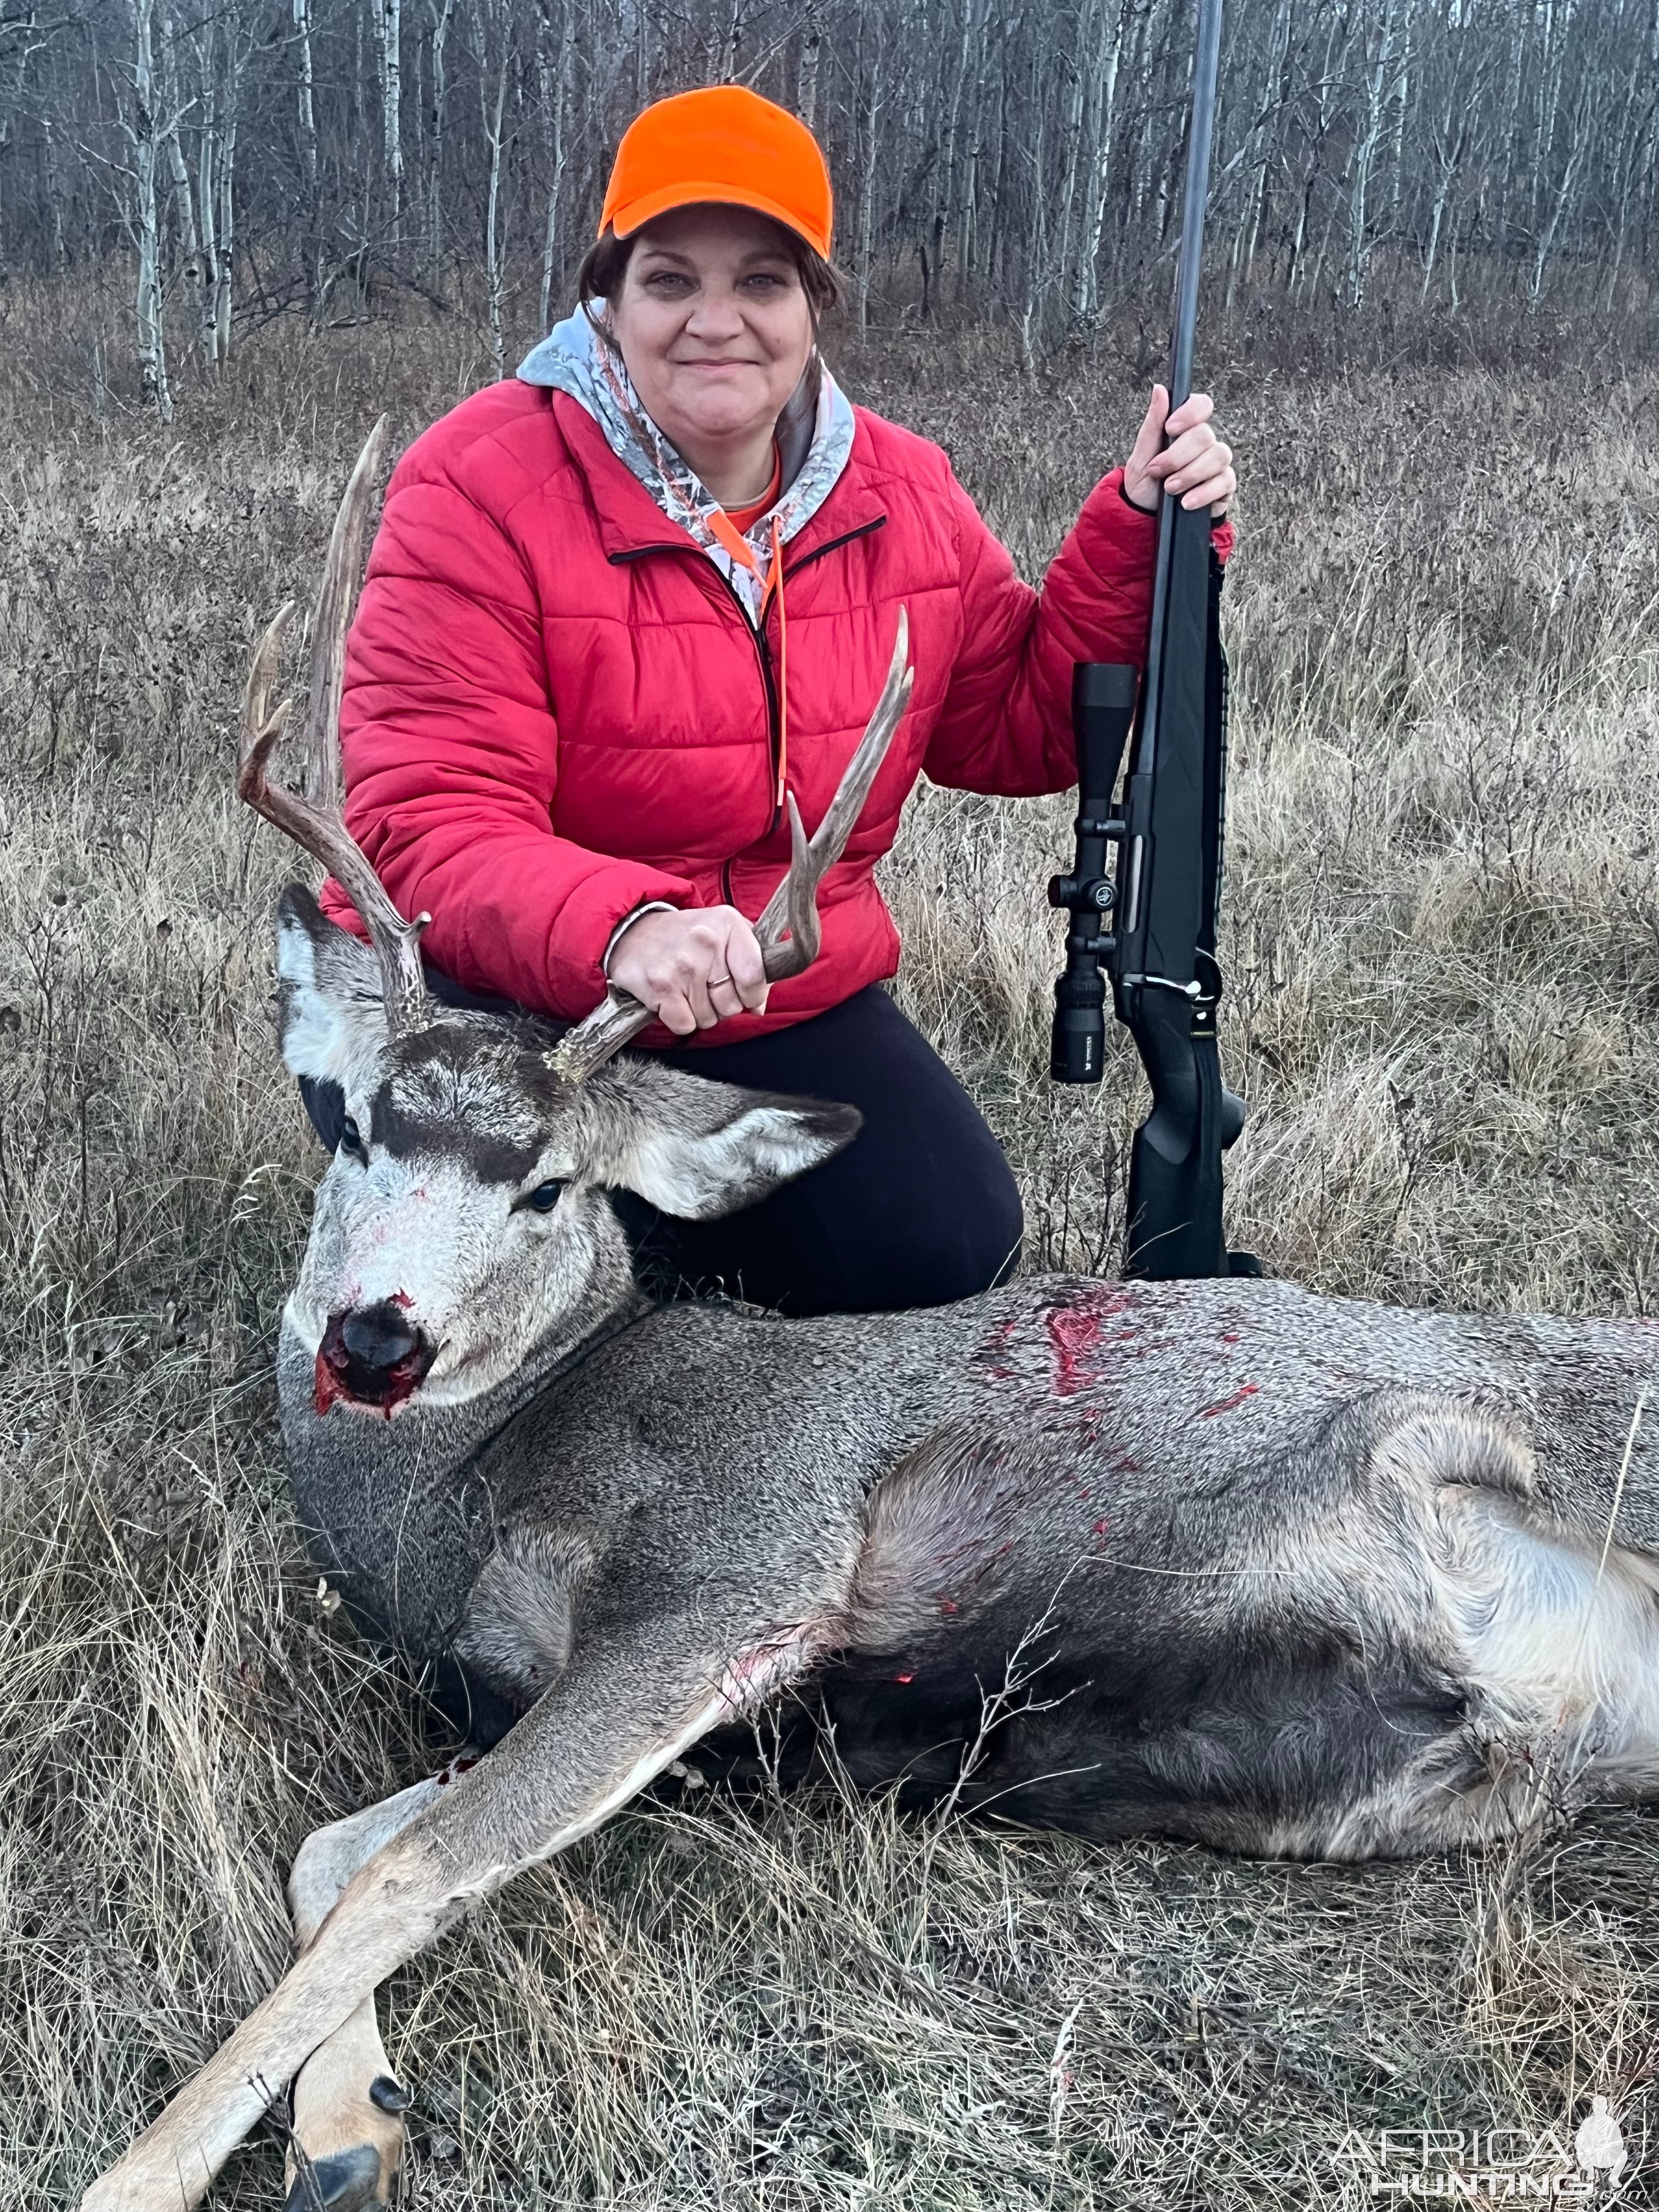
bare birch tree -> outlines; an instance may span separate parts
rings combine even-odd
[[[167,372],[161,262],[161,217],[157,180],[162,148],[170,134],[157,106],[159,95],[154,58],[154,0],[131,0],[131,103],[122,125],[131,147],[133,187],[132,223],[137,242],[137,287],[135,304],[141,386],[163,422],[170,422],[173,412]]]

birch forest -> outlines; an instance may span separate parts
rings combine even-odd
[[[1015,326],[1029,355],[1139,317],[1160,330],[1167,306],[1194,30],[1192,0],[0,0],[0,284],[89,267],[130,282],[131,359],[112,366],[167,412],[178,356],[216,370],[249,329],[283,314],[349,321],[405,298],[477,316],[499,374],[516,344],[561,311],[620,131],[644,101],[695,83],[739,79],[794,109],[817,131],[831,160],[849,320],[992,317]],[[1659,264],[1659,0],[1233,0],[1225,34],[1206,264],[1215,318],[1342,319],[1465,309],[1514,319],[1620,313],[1645,305]]]

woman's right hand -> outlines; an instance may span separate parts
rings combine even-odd
[[[744,1012],[763,1012],[769,991],[760,945],[747,919],[732,906],[646,913],[630,925],[617,942],[609,960],[609,980],[642,1002],[672,1033],[684,1036]]]

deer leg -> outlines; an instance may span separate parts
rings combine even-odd
[[[372,1993],[305,2063],[290,2089],[291,2142],[287,2171],[289,2212],[367,2212],[367,2208],[389,2205],[402,2162],[406,2094],[393,2075],[381,2040]],[[438,1774],[307,1837],[296,1858],[287,1887],[299,1947],[308,1946],[357,1871],[434,1802],[441,1790],[476,1762],[476,1754],[465,1752]]]
[[[454,1922],[471,1904],[597,1827],[703,1735],[759,1696],[803,1672],[825,1638],[826,1626],[817,1620],[758,1632],[751,1620],[728,1625],[690,1610],[597,1638],[560,1682],[474,1767],[442,1789],[358,1870],[282,1982],[82,2200],[81,2212],[191,2212],[230,2154],[310,2057],[358,2011],[381,1980]]]

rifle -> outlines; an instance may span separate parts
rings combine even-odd
[[[1133,1036],[1151,1086],[1152,1105],[1133,1140],[1128,1183],[1125,1274],[1159,1279],[1261,1272],[1250,1255],[1227,1252],[1222,1229],[1222,1154],[1243,1127],[1244,1103],[1222,1085],[1216,1028],[1223,982],[1215,952],[1224,820],[1226,674],[1218,629],[1220,568],[1211,546],[1208,511],[1185,512],[1167,491],[1160,501],[1152,615],[1144,681],[1133,666],[1080,662],[1073,670],[1073,717],[1079,769],[1075,870],[1049,883],[1049,904],[1070,911],[1066,968],[1056,984],[1050,1074],[1060,1083],[1098,1083],[1103,1071],[1105,970],[1111,979],[1115,1013]],[[1220,29],[1221,0],[1200,0],[1169,383],[1170,412],[1189,396]],[[1134,740],[1120,809],[1111,802],[1132,728]],[[1115,872],[1109,879],[1106,856],[1116,847]]]

